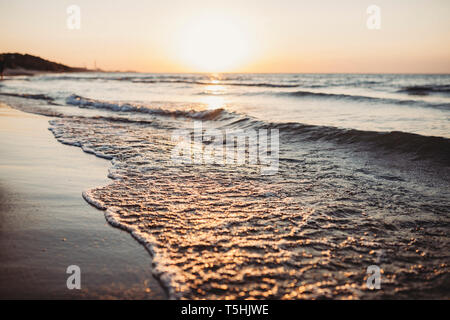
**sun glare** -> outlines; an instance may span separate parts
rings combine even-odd
[[[239,26],[238,22],[229,17],[218,15],[204,15],[196,18],[185,24],[180,36],[180,49],[178,53],[185,66],[193,71],[202,72],[230,72],[242,66],[249,55],[249,51],[248,40],[242,27]]]

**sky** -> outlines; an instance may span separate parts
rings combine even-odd
[[[228,72],[357,73],[450,73],[450,0],[444,0],[276,0],[231,0],[223,1],[207,0],[107,0],[39,0],[0,0],[0,52],[12,52],[27,53],[72,66],[92,68],[96,66],[105,70],[152,72]],[[68,28],[68,20],[73,21],[73,11],[68,14],[67,9],[70,5],[76,5],[80,10],[80,29]],[[371,18],[378,18],[380,29],[369,29],[366,21]],[[380,10],[379,16],[373,17],[373,11],[367,14],[367,8],[375,4]]]

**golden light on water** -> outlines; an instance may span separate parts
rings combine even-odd
[[[226,102],[224,98],[219,96],[208,96],[201,100],[204,102],[208,110],[212,110],[216,109],[225,108]]]
[[[180,46],[179,51],[179,58],[187,67],[200,72],[220,72],[233,70],[242,66],[250,55],[249,40],[246,35],[244,30],[231,16],[227,16],[223,14],[209,14],[193,18],[186,23],[179,36],[179,40]]]
[[[223,84],[222,86],[218,80],[213,80],[212,79],[211,84],[205,86],[204,88],[204,92],[210,95],[220,95],[226,93],[226,88]]]
[[[210,110],[222,108],[225,108],[226,103],[226,99],[223,96],[224,93],[226,93],[226,87],[222,85],[220,85],[220,81],[216,79],[212,79],[214,80],[211,80],[211,85],[207,85],[204,87],[204,91],[207,95],[202,98],[202,102],[205,104],[207,109]]]

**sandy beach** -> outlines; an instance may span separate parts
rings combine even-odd
[[[24,113],[0,103],[0,207],[0,299],[127,299],[166,299],[166,294],[151,273],[151,255],[127,233],[107,224],[103,212],[90,206],[81,196],[83,190],[108,183],[107,174],[109,162],[84,153],[81,149],[61,144],[55,140],[48,128],[48,117]],[[70,265],[78,265],[81,269],[81,290],[68,290],[66,286],[66,268]]]

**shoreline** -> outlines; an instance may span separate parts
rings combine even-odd
[[[0,101],[0,154],[0,253],[0,299],[167,299],[167,293],[153,276],[151,267],[152,259],[144,247],[136,241],[127,233],[108,224],[102,211],[95,208],[83,199],[82,191],[108,183],[107,173],[109,162],[86,154],[80,149],[59,143],[48,129],[48,117],[26,113],[10,107]],[[69,265],[78,265],[81,270],[81,290],[67,290],[66,283],[68,276],[66,270]]]

